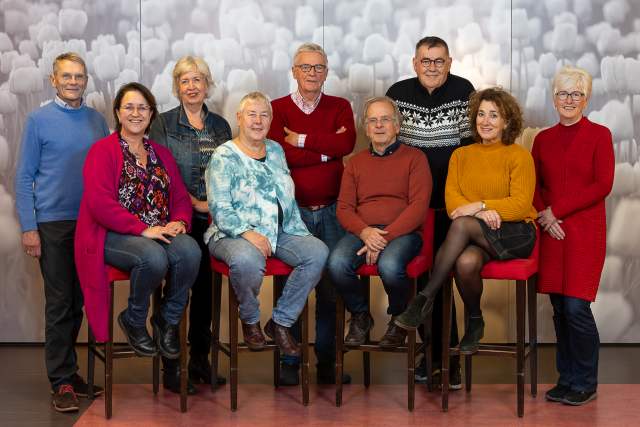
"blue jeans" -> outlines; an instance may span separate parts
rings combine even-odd
[[[599,349],[600,342],[597,327],[590,306],[592,302],[578,298],[557,294],[549,294],[554,313],[553,318],[557,340],[556,365],[559,375],[558,384],[569,387],[575,391],[591,392],[596,390],[597,384]]]
[[[161,315],[169,324],[177,325],[180,321],[184,309],[187,303],[189,290],[194,282],[198,272],[201,255],[198,245],[194,239],[186,234],[180,234],[170,239],[170,244],[140,236],[108,232],[106,237],[104,253],[106,263],[124,271],[130,271],[130,284],[131,288],[128,303],[128,307],[124,315],[127,322],[134,327],[145,327],[151,296],[157,287],[161,285],[163,278],[167,277],[161,308]]]
[[[335,362],[335,333],[336,311],[336,289],[325,273],[315,289],[316,295],[316,307],[315,311],[316,327],[316,335],[314,348],[318,365],[333,366]],[[302,219],[310,232],[325,243],[331,252],[346,232],[336,218],[336,202],[323,208],[313,211],[304,207],[299,208]],[[295,365],[299,364],[300,358],[293,356],[281,356],[284,363]],[[297,327],[291,330],[295,338],[300,341],[300,329]]]
[[[328,254],[328,250],[325,244],[313,236],[296,236],[279,231],[275,256],[293,268],[285,284],[282,294],[273,310],[272,319],[281,326],[290,327],[294,324],[305,305],[308,295],[318,282],[321,276]],[[229,267],[230,281],[236,295],[239,305],[239,318],[246,324],[254,324],[259,322],[260,316],[258,295],[262,284],[266,265],[266,260],[258,249],[248,241],[241,238],[225,238],[209,242],[209,250],[212,255],[226,263]]]
[[[406,274],[406,266],[420,251],[422,244],[421,236],[416,232],[398,237],[387,244],[386,248],[380,253],[377,264],[378,271],[389,299],[389,306],[387,312],[393,316],[402,313],[406,308],[409,294],[410,282]],[[351,233],[347,233],[339,242],[329,258],[328,263],[328,269],[330,277],[345,302],[346,307],[352,314],[365,312],[369,310],[356,270],[365,263],[365,255],[356,255],[357,251],[364,246],[363,240]]]

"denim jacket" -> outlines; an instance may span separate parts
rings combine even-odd
[[[254,160],[245,154],[231,140],[218,147],[212,156],[206,172],[207,199],[213,221],[203,239],[208,243],[210,238],[217,240],[227,237],[236,238],[246,231],[253,230],[265,236],[269,240],[273,253],[276,249],[278,230],[278,201],[283,209],[283,220],[282,229],[285,233],[302,236],[310,234],[302,220],[294,196],[294,184],[289,172],[282,147],[272,140],[266,140],[266,160],[262,162]]]
[[[200,177],[200,152],[195,131],[189,123],[187,116],[181,105],[159,115],[154,121],[150,131],[150,139],[169,148],[177,163],[183,180],[190,194],[197,197]],[[208,110],[207,106],[203,103],[203,111],[205,112],[204,125],[211,137],[216,141],[216,145],[220,145],[232,137],[230,126],[224,118]]]

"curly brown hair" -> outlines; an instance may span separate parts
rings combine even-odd
[[[506,145],[512,145],[523,130],[523,117],[521,108],[515,98],[509,93],[498,87],[494,87],[473,92],[470,97],[469,104],[469,114],[472,136],[475,141],[480,141],[481,138],[477,130],[477,116],[480,105],[482,101],[489,101],[495,104],[500,114],[506,122],[506,127],[502,135],[502,143]]]

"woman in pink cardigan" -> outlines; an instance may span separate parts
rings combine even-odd
[[[187,302],[189,290],[196,277],[201,256],[197,243],[186,232],[190,225],[192,212],[190,199],[174,159],[168,150],[144,137],[157,113],[155,98],[146,87],[138,83],[128,83],[119,90],[114,100],[113,110],[116,123],[116,132],[94,144],[88,153],[83,170],[84,188],[75,236],[75,258],[79,277],[85,300],[85,307],[90,326],[97,340],[105,342],[108,338],[108,313],[110,297],[106,271],[107,264],[130,273],[131,288],[127,308],[118,315],[118,322],[133,350],[140,356],[154,356],[158,351],[165,357],[174,359],[179,357],[179,321]],[[166,283],[161,311],[150,320],[158,338],[155,343],[149,335],[146,326],[150,297],[166,276]]]

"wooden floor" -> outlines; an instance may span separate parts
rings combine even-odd
[[[515,387],[511,384],[483,384],[475,386],[470,394],[463,391],[451,394],[449,413],[440,412],[440,393],[430,393],[420,386],[416,396],[416,409],[411,413],[406,410],[406,387],[402,385],[373,385],[367,390],[361,385],[345,386],[343,406],[339,408],[334,407],[334,388],[326,386],[312,388],[310,405],[304,408],[297,388],[283,388],[276,390],[272,386],[248,384],[239,388],[239,409],[233,414],[229,409],[228,386],[214,393],[205,391],[190,399],[188,412],[183,414],[178,411],[179,399],[174,394],[161,392],[154,398],[150,385],[118,385],[114,391],[114,417],[108,421],[104,418],[104,399],[96,400],[74,425],[91,427],[106,426],[174,426],[178,425],[201,426],[292,426],[296,425],[319,426],[422,426],[426,425],[469,426],[581,426],[638,426],[640,413],[640,385],[600,385],[598,399],[583,407],[570,407],[562,404],[546,402],[541,394],[535,399],[529,396],[525,399],[525,416],[521,420],[516,417]],[[541,390],[546,390],[549,386],[544,384]]]
[[[524,419],[519,420],[515,415],[514,361],[484,357],[474,357],[474,389],[468,397],[463,391],[450,393],[450,413],[440,413],[439,393],[428,393],[424,386],[416,386],[416,409],[413,414],[406,411],[406,374],[403,356],[381,353],[372,354],[372,385],[367,391],[362,384],[361,356],[355,351],[345,356],[345,370],[353,376],[354,384],[345,388],[344,401],[342,408],[334,407],[334,387],[311,385],[311,404],[306,408],[302,406],[299,387],[285,387],[275,390],[272,385],[270,353],[241,353],[239,376],[239,407],[236,413],[229,412],[229,395],[227,386],[212,394],[204,385],[200,394],[189,399],[189,412],[182,414],[178,411],[178,396],[162,391],[154,398],[149,385],[151,381],[150,358],[115,360],[114,418],[107,425],[133,425],[140,427],[154,421],[161,425],[282,425],[325,425],[333,423],[341,425],[454,425],[471,422],[475,425],[595,425],[640,426],[640,356],[640,346],[603,346],[600,353],[599,394],[597,401],[579,409],[545,402],[542,395],[548,386],[540,386],[538,399],[526,398]],[[105,425],[103,400],[89,401],[81,398],[81,412],[74,414],[59,414],[51,408],[49,389],[44,363],[44,350],[42,346],[15,346],[1,345],[0,350],[0,427],[37,426]],[[553,345],[540,346],[539,383],[550,384],[556,380]],[[78,348],[81,375],[86,376],[86,346]],[[102,383],[103,367],[98,362],[96,376],[98,383]],[[227,358],[221,358],[221,371],[226,377],[228,370]],[[311,382],[315,383],[315,371],[312,367]]]

